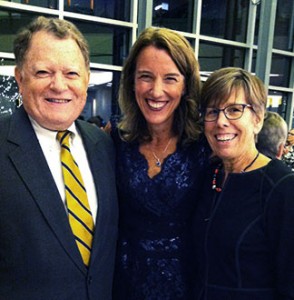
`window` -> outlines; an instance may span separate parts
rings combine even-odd
[[[202,4],[201,25],[201,34],[224,39],[242,42],[246,41],[247,26],[248,18],[248,14],[249,0],[203,0]]]
[[[234,66],[237,67],[243,67],[244,63],[245,52],[243,49],[230,46],[219,45],[210,43],[205,43],[200,43],[199,56],[199,61],[201,68],[201,70],[206,71],[213,71],[222,67]]]

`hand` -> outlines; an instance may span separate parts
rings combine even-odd
[[[103,129],[106,133],[110,134],[111,132],[111,123],[109,120],[106,125],[105,125]]]

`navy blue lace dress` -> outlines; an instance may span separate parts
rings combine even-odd
[[[116,135],[115,140],[117,151],[117,169],[120,215],[120,224],[115,277],[114,282],[114,300],[166,300],[191,299],[194,274],[191,234],[191,219],[197,200],[198,189],[201,182],[201,171],[205,163],[207,154],[201,146],[196,142],[185,148],[178,145],[176,152],[167,157],[164,162],[160,173],[151,179],[147,176],[148,168],[146,158],[139,152],[138,143],[123,143]]]

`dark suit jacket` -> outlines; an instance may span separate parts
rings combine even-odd
[[[112,282],[118,217],[114,167],[115,163],[114,150],[111,139],[103,132],[94,126],[83,121],[77,121],[77,126],[81,133],[94,179],[99,201],[93,245],[89,270],[84,266],[70,228],[64,206],[32,126],[23,108],[19,108],[10,118],[0,117],[0,291],[0,300],[7,300],[60,300],[82,300],[86,299],[105,300],[111,299]]]

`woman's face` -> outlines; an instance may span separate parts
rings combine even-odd
[[[206,122],[205,120],[204,128],[207,139],[215,155],[224,160],[228,160],[241,159],[245,157],[255,149],[255,136],[261,129],[263,123],[249,106],[244,109],[243,116],[236,120],[230,120],[226,118],[223,111],[220,111],[216,121]],[[231,95],[226,102],[215,108],[222,109],[233,104],[248,104],[245,97],[243,89],[239,89],[238,91],[233,91]]]
[[[180,72],[168,53],[164,50],[155,48],[154,46],[148,46],[142,50],[137,59],[135,74],[135,94],[137,103],[149,126],[171,126],[173,121],[174,113],[180,102],[185,90],[185,82],[184,77]]]

